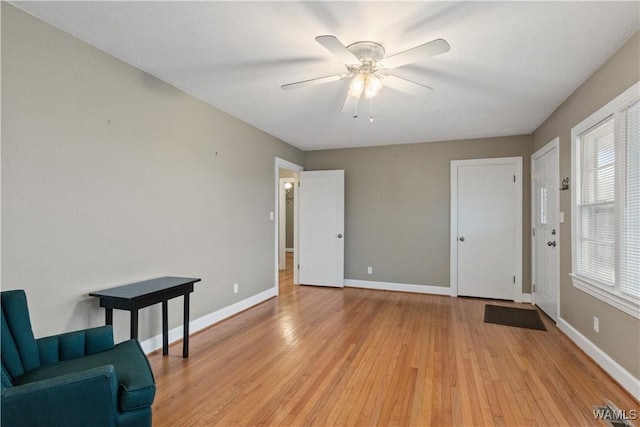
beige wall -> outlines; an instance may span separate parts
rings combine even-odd
[[[560,195],[560,209],[565,212],[565,222],[560,228],[561,259],[560,282],[561,299],[560,312],[561,317],[636,377],[640,379],[640,321],[608,305],[573,287],[569,275],[571,268],[571,191],[563,191]],[[636,33],[631,39],[562,104],[533,134],[534,152],[557,136],[560,141],[560,178],[571,176],[571,129],[583,120],[640,80],[640,34]],[[592,328],[594,315],[599,318],[600,333],[595,333]]]
[[[345,169],[345,277],[349,279],[436,286],[449,286],[450,161],[466,159],[523,156],[523,292],[530,293],[530,172],[531,136],[514,136],[480,139],[362,148],[305,152],[306,170]],[[373,266],[373,275],[367,275],[367,266]]]
[[[274,222],[269,219],[269,212],[274,210],[274,156],[302,164],[302,152],[30,16],[3,2],[2,8],[2,289],[25,288],[31,309],[34,332],[39,336],[104,324],[104,311],[88,293],[102,288],[164,275],[201,277],[192,298],[192,320],[274,287]],[[154,307],[140,311],[140,339],[160,334],[160,308]],[[128,313],[115,312],[116,340],[128,338]],[[179,298],[170,303],[170,328],[182,324],[182,302]],[[233,295],[233,283],[239,283],[240,292]]]

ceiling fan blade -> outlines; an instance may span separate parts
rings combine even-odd
[[[351,113],[355,115],[357,99],[349,95],[348,94],[341,110],[343,112],[347,112]]]
[[[281,88],[284,90],[288,90],[320,84],[342,80],[344,78],[348,76],[348,74],[340,74],[318,78],[311,79],[292,83],[282,85]]]
[[[417,96],[425,94],[430,92],[434,90],[434,89],[428,86],[424,85],[402,78],[392,75],[386,75],[382,81],[383,85],[391,88],[408,94]]]
[[[392,69],[441,54],[448,52],[450,49],[450,45],[444,39],[437,39],[432,41],[393,55],[383,59],[380,63],[387,69]]]
[[[332,35],[322,35],[316,37],[315,40],[332,53],[341,60],[344,64],[348,65],[359,64],[360,60],[350,51],[346,48],[344,44],[336,37]]]

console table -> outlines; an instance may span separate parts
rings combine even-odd
[[[171,277],[162,277],[138,282],[90,293],[89,295],[100,299],[100,306],[105,308],[106,325],[113,325],[113,309],[129,310],[131,315],[130,334],[131,338],[138,339],[138,309],[162,302],[162,319],[163,355],[168,355],[168,300],[182,295],[184,299],[184,308],[183,357],[188,358],[189,322],[189,295],[193,290],[193,284],[200,281],[200,278]]]

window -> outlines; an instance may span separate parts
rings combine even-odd
[[[640,319],[640,82],[572,129],[572,171],[574,186],[572,190],[572,275],[574,286]]]

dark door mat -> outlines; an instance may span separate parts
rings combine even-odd
[[[491,305],[487,304],[485,308],[484,322],[531,329],[542,330],[547,331],[541,319],[537,310],[524,309]]]

